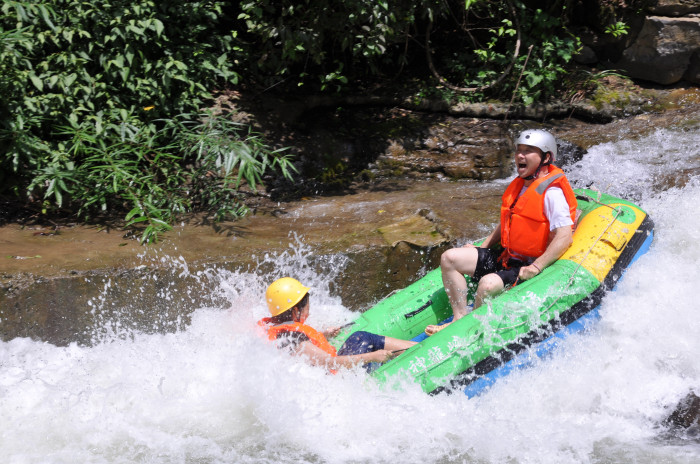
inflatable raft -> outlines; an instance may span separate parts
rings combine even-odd
[[[534,278],[519,284],[475,309],[471,313],[434,335],[426,338],[423,332],[427,325],[445,322],[453,315],[441,279],[440,269],[436,269],[408,287],[389,296],[365,312],[331,342],[338,347],[355,331],[363,330],[403,339],[412,339],[421,342],[380,367],[370,374],[380,382],[404,382],[409,379],[419,384],[426,393],[460,390],[471,396],[478,394],[512,369],[527,365],[533,355],[540,356],[556,345],[557,340],[584,327],[586,320],[596,316],[598,306],[605,293],[613,288],[630,264],[648,250],[653,238],[653,222],[644,211],[631,202],[592,190],[576,189],[580,213],[573,236],[573,244],[562,257]],[[468,285],[472,289],[467,301],[473,301],[474,285]]]

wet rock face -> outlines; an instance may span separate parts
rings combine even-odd
[[[479,238],[497,219],[501,188],[473,182],[430,182],[404,181],[385,183],[359,193],[307,199],[276,205],[273,212],[258,212],[234,223],[220,225],[220,230],[231,229],[231,235],[218,232],[211,227],[179,225],[153,248],[123,246],[123,235],[76,226],[53,236],[35,236],[32,230],[0,228],[0,240],[6,253],[24,254],[35,259],[18,260],[3,258],[0,271],[0,340],[27,337],[59,345],[72,343],[91,344],[110,333],[171,332],[188,324],[193,310],[204,307],[230,309],[232,302],[220,292],[221,279],[238,272],[266,276],[272,272],[277,261],[257,258],[267,255],[276,256],[303,243],[305,260],[319,275],[334,275],[330,287],[347,308],[361,311],[393,291],[404,287],[439,265],[440,256],[454,241]],[[63,250],[71,250],[69,262]]]
[[[620,70],[631,78],[644,80],[663,85],[671,85],[683,80],[696,84],[700,83],[700,16],[700,2],[696,0],[658,0],[648,5],[646,10],[624,20],[629,29],[629,33],[615,37],[611,34],[599,32],[595,33],[587,26],[581,33],[584,48],[575,59],[580,63],[590,65],[601,63],[607,68]],[[603,28],[598,23],[597,28]]]
[[[9,340],[18,337],[27,337],[62,346],[74,343],[89,345],[99,341],[103,335],[136,331],[148,333],[176,331],[189,324],[192,308],[223,305],[212,284],[204,278],[193,275],[181,276],[179,270],[167,269],[141,269],[103,270],[72,275],[68,277],[35,279],[26,288],[13,290],[0,296],[0,339]]]
[[[207,276],[226,270],[235,271],[241,267],[240,261],[203,266],[192,266],[189,273],[183,273],[180,269],[152,268],[95,271],[67,277],[34,279],[24,289],[13,289],[0,295],[0,340],[10,340],[17,337],[27,337],[62,346],[72,343],[91,345],[114,334],[147,333],[164,333],[179,330],[189,324],[193,310],[202,307],[227,307],[231,304],[217,291],[217,284]],[[426,271],[439,266],[440,254],[450,246],[444,236],[436,234],[430,242],[421,237],[418,244],[411,242],[414,233],[406,231],[405,239],[396,240],[393,245],[369,247],[345,253],[347,263],[339,278],[331,283],[332,290],[341,297],[347,308],[361,311],[392,291],[414,282]],[[319,255],[310,260],[320,274],[330,257]],[[398,237],[398,229],[391,231]],[[204,272],[195,272],[201,267]]]
[[[557,155],[555,163],[556,165],[561,167],[570,165],[580,161],[587,152],[585,149],[567,140],[559,139],[557,141]]]
[[[657,0],[649,7],[649,11],[653,14],[658,15],[675,17],[700,13],[700,2],[696,0]]]
[[[510,126],[500,121],[445,117],[441,122],[430,125],[427,130],[429,135],[421,139],[408,137],[392,141],[390,146],[370,167],[377,175],[388,176],[401,174],[410,177],[486,180],[505,179],[513,174],[514,139],[520,131],[526,128],[545,128],[556,134],[557,129],[533,123]],[[581,160],[586,150],[564,139],[557,138],[558,151],[556,166],[566,166]]]
[[[441,254],[449,248],[449,244],[445,243],[435,247],[422,247],[403,241],[393,247],[360,251],[348,253],[349,263],[346,269],[337,281],[333,283],[332,288],[342,299],[344,305],[352,310],[363,311],[393,291],[403,288],[416,281],[424,275],[425,271],[438,268]]]
[[[700,18],[696,17],[675,18],[658,16],[652,16],[646,18],[641,31],[632,45],[624,51],[621,59],[615,64],[630,73],[631,76],[665,85],[674,84],[683,79],[696,83],[700,83],[697,77],[697,61],[700,54]]]
[[[691,429],[691,428],[700,432],[700,398],[693,392],[691,392],[680,402],[672,414],[665,420],[665,425],[675,428]]]
[[[426,135],[407,133],[392,138],[389,146],[370,168],[380,175],[388,175],[399,173],[415,177],[490,180],[506,177],[510,172],[510,162],[512,155],[512,141],[504,124],[498,121],[443,116],[429,123]]]
[[[483,119],[404,109],[375,107],[320,107],[293,114],[286,119],[271,121],[272,115],[260,123],[268,137],[283,140],[291,146],[297,157],[297,166],[304,182],[291,184],[279,178],[271,187],[272,196],[284,197],[287,192],[309,195],[346,189],[354,182],[399,177],[418,179],[460,179],[491,180],[506,177],[511,171],[513,127],[498,119]]]

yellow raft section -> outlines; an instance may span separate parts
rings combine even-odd
[[[588,270],[599,282],[603,282],[624,249],[631,240],[646,216],[645,212],[633,205],[622,203],[599,204],[597,207],[580,219],[574,232],[572,246],[561,256],[559,260],[569,260]]]

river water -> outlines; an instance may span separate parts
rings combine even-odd
[[[275,270],[261,276],[254,272],[210,270],[194,276],[215,283],[219,307],[195,309],[191,321],[172,334],[136,332],[114,316],[96,321],[92,346],[58,346],[24,338],[0,342],[0,461],[7,463],[415,463],[700,463],[700,438],[668,430],[660,424],[691,389],[700,394],[700,321],[698,303],[700,248],[700,128],[661,129],[645,137],[593,146],[583,160],[568,170],[575,186],[595,185],[598,189],[636,201],[655,219],[655,240],[649,252],[632,266],[617,287],[602,303],[600,320],[583,333],[569,337],[552,355],[502,380],[481,396],[470,399],[461,394],[428,396],[412,385],[388,392],[371,383],[362,371],[348,371],[332,376],[277,351],[255,333],[255,321],[266,314],[262,299],[266,283],[286,274],[295,275],[313,287],[310,324],[320,327],[350,321],[355,317],[330,290],[346,261],[342,255],[329,258],[322,272],[310,264],[312,248],[299,236],[298,245],[282,255],[261,257],[261,268]],[[89,302],[97,314],[109,303],[108,284],[103,297]],[[173,258],[173,267],[188,274],[187,264]],[[180,298],[165,288],[162,297],[167,302]],[[139,304],[136,287],[134,306]]]

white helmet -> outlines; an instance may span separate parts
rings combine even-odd
[[[556,141],[553,135],[547,131],[539,129],[524,130],[518,137],[515,142],[515,146],[522,144],[537,147],[545,154],[550,151],[551,157],[549,163],[544,163],[547,164],[554,162],[557,154],[557,146]]]

